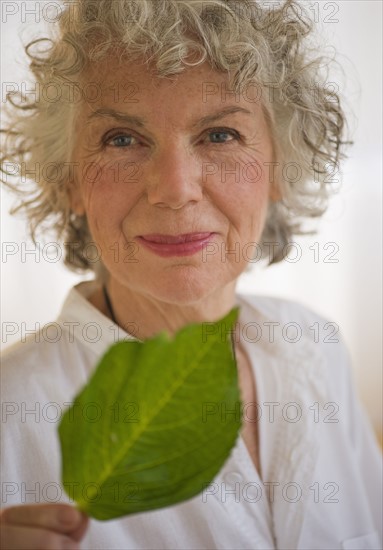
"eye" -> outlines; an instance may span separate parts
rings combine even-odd
[[[222,144],[232,142],[240,139],[239,133],[233,130],[223,128],[221,129],[215,129],[210,131],[208,135],[212,143],[217,144]]]
[[[136,139],[133,135],[129,134],[118,134],[116,135],[108,137],[106,137],[105,142],[104,140],[105,145],[111,146],[117,148],[126,148],[130,147],[135,144]]]

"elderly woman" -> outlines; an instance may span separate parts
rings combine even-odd
[[[294,234],[301,234],[303,218],[323,214],[327,201],[326,168],[342,157],[344,117],[337,95],[327,91],[320,71],[323,59],[310,55],[304,40],[312,28],[301,7],[292,0],[277,8],[246,0],[81,0],[69,4],[60,18],[58,31],[47,41],[34,41],[26,47],[40,96],[32,103],[12,95],[4,166],[19,166],[21,177],[38,163],[42,168],[32,196],[24,194],[20,206],[28,211],[32,234],[45,219],[50,220],[67,251],[66,265],[76,270],[94,270],[95,280],[80,283],[70,291],[55,325],[61,327],[61,337],[54,342],[36,335],[11,347],[5,355],[2,375],[4,398],[25,407],[25,415],[8,413],[3,431],[3,478],[2,543],[4,548],[281,549],[381,548],[380,453],[370,425],[354,391],[347,352],[341,340],[325,345],[313,339],[311,326],[327,321],[301,305],[284,300],[239,294],[235,283],[256,254],[274,251],[269,263],[282,261],[284,248]],[[56,425],[40,414],[38,422],[26,412],[53,402],[65,408],[89,378],[100,356],[118,339],[145,340],[164,330],[173,335],[187,324],[217,321],[236,305],[240,306],[235,342],[239,385],[244,405],[258,403],[263,411],[257,421],[245,416],[239,439],[213,483],[201,494],[173,506],[102,522],[88,519],[74,507],[60,488],[60,457]],[[301,327],[301,338],[288,341],[279,330],[289,322]],[[91,321],[98,329],[98,337],[91,338],[83,329]],[[4,181],[20,194],[20,182],[11,183],[7,172]],[[292,404],[302,413],[298,421],[288,406]],[[295,167],[300,177],[290,176],[285,167]],[[269,327],[258,336],[248,328]]]

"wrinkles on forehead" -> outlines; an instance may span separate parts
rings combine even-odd
[[[82,87],[88,91],[83,106],[87,117],[92,117],[94,112],[107,114],[114,110],[116,117],[127,115],[137,115],[142,105],[147,110],[152,104],[158,112],[164,112],[169,96],[173,97],[168,110],[172,113],[172,103],[182,102],[183,114],[187,109],[194,119],[197,112],[203,120],[200,124],[209,123],[208,117],[212,113],[231,108],[242,109],[257,116],[261,115],[259,105],[245,100],[240,94],[234,94],[229,87],[229,76],[225,73],[219,72],[206,63],[196,67],[188,68],[182,73],[165,78],[159,76],[153,65],[145,65],[143,61],[132,63],[122,62],[117,58],[112,58],[96,64],[82,75]],[[214,89],[214,93],[204,93],[209,86]],[[141,119],[144,123],[145,116],[140,112]],[[138,118],[135,125],[140,126]]]

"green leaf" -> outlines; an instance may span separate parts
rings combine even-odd
[[[236,440],[241,426],[240,403],[236,364],[233,357],[230,334],[238,315],[239,308],[235,306],[227,316],[215,323],[191,324],[180,330],[173,339],[164,332],[144,342],[124,341],[112,345],[102,358],[89,382],[78,395],[73,404],[65,413],[59,426],[59,433],[62,455],[62,481],[67,493],[86,514],[100,520],[104,520],[172,505],[197,495],[211,482],[225,463]]]

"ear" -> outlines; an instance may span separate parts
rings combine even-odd
[[[76,182],[72,182],[68,183],[67,190],[69,200],[70,208],[76,215],[81,216],[85,215],[85,208],[80,186]]]

